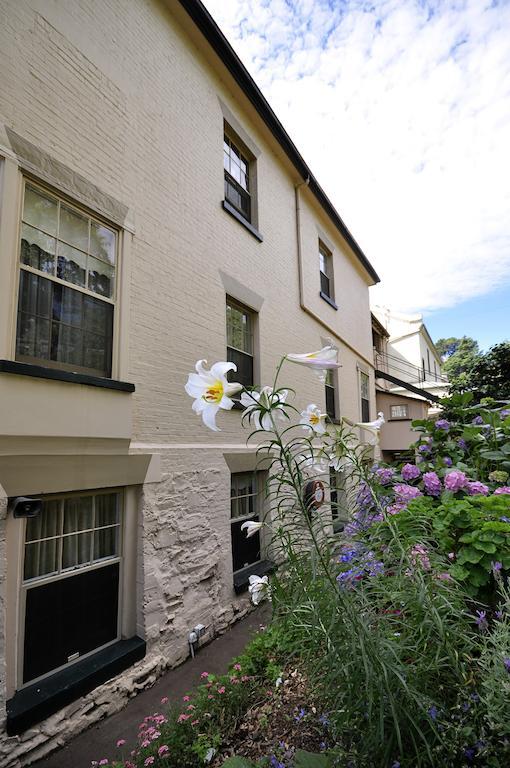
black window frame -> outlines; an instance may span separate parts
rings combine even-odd
[[[240,530],[243,523],[248,520],[262,522],[261,487],[263,479],[263,473],[254,470],[250,471],[231,473],[230,511],[231,548],[233,573],[235,574],[257,565],[263,560],[263,542],[260,529],[248,539],[245,531]],[[248,507],[247,514],[241,515],[233,515],[235,502],[243,498],[248,498]],[[250,490],[248,494],[233,494],[239,481],[249,482]]]
[[[337,375],[335,370],[327,369],[325,376],[325,407],[327,415],[332,421],[336,421],[338,417],[337,410]]]
[[[334,302],[335,300],[334,294],[333,271],[333,258],[332,253],[320,239],[318,244],[319,258],[320,291],[320,294]],[[324,269],[322,268],[324,264]]]
[[[252,178],[254,161],[238,138],[232,133],[225,124],[223,145],[224,179],[224,200],[233,207],[243,219],[253,225],[254,214],[252,192]],[[232,175],[233,165],[238,165],[240,178],[240,182]],[[241,183],[244,175],[245,186]],[[239,159],[239,165],[235,159],[236,155]],[[243,165],[246,167],[243,172]]]

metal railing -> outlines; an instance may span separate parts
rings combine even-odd
[[[375,366],[379,371],[383,371],[411,384],[441,383],[448,384],[448,378],[441,374],[412,364],[401,358],[389,353],[385,353],[374,350],[374,358]]]

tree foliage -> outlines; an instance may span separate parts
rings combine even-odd
[[[475,362],[469,374],[468,385],[478,399],[485,397],[490,397],[497,400],[510,399],[510,342],[504,342],[495,345],[486,353],[480,356]]]
[[[443,370],[451,382],[453,391],[462,391],[469,388],[469,376],[475,364],[480,357],[478,342],[470,337],[465,336],[460,338],[452,337],[439,339],[435,344],[436,348],[443,359]]]

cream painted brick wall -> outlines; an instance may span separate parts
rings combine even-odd
[[[134,383],[133,450],[162,453],[163,481],[144,487],[139,524],[140,545],[138,627],[147,639],[148,652],[145,660],[30,731],[24,738],[2,739],[0,766],[25,766],[125,703],[136,690],[153,682],[165,667],[181,662],[187,654],[186,636],[197,621],[207,625],[210,638],[248,609],[247,599],[233,596],[230,548],[230,473],[223,454],[245,442],[239,411],[219,415],[220,434],[209,433],[191,410],[183,385],[197,358],[220,361],[226,354],[225,293],[220,270],[264,299],[258,318],[260,384],[271,383],[276,363],[285,352],[318,349],[331,333],[300,308],[294,185],[300,182],[258,119],[224,73],[220,78],[206,50],[197,50],[164,3],[151,0],[0,0],[0,122],[128,207],[132,230],[128,380]],[[340,412],[354,421],[360,418],[358,367],[372,357],[368,290],[365,277],[345,244],[306,190],[301,190],[302,242],[305,305],[360,354],[337,340],[342,367],[339,372]],[[259,227],[264,239],[261,244],[223,209],[222,116],[220,97],[262,152],[257,162]],[[337,313],[320,298],[317,245],[319,233],[324,231],[333,246]],[[310,371],[289,365],[281,379],[297,389],[297,405],[316,402],[324,406],[324,387]]]

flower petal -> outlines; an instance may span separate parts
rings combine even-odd
[[[206,403],[202,411],[202,415],[203,423],[209,428],[213,431],[220,431],[216,424],[216,415],[220,407],[216,404]]]
[[[234,363],[230,362],[217,362],[211,366],[210,372],[212,376],[216,379],[223,379],[229,371],[237,372],[237,367]]]

